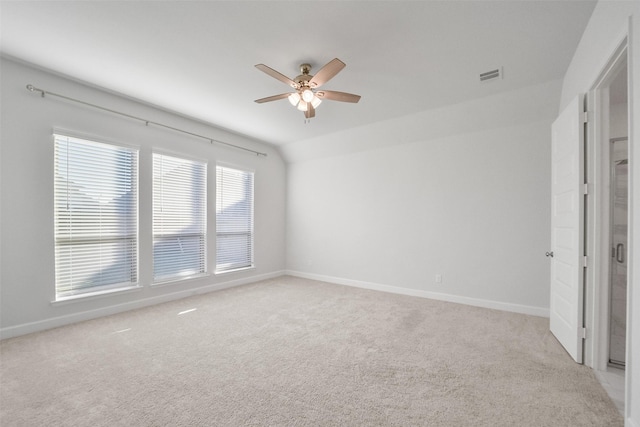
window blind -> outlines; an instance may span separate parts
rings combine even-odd
[[[253,266],[253,195],[254,177],[253,173],[221,166],[217,166],[216,173],[216,272],[224,272]]]
[[[179,279],[207,272],[206,271],[206,163],[153,153],[153,250],[154,282]]]
[[[78,294],[134,285],[138,282],[137,264],[138,236],[137,221],[137,167],[138,151],[133,149],[55,134],[54,139],[54,201],[55,277],[56,299]]]

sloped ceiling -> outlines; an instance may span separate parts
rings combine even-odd
[[[593,1],[510,1],[108,1],[1,2],[1,53],[53,71],[275,145],[293,143],[376,122],[562,78],[595,5]],[[360,94],[362,98],[359,104],[324,101],[310,123],[286,99],[266,104],[255,104],[255,99],[290,91],[286,85],[253,68],[261,62],[292,78],[299,73],[299,63],[310,62],[315,71],[336,56],[348,65],[323,88]],[[481,85],[478,74],[502,66],[504,79]]]

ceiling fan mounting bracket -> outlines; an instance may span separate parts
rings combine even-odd
[[[307,63],[304,63],[300,65],[300,70],[301,74],[305,75],[309,75],[309,74],[311,70],[311,65]]]

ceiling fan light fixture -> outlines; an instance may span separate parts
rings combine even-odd
[[[311,102],[314,98],[315,96],[311,89],[307,89],[309,88],[302,90],[302,99],[306,102]]]
[[[316,108],[321,104],[322,100],[316,96],[314,96],[311,102],[312,106],[315,108]]]
[[[299,110],[305,112],[309,109],[308,108],[307,102],[306,102],[303,100],[298,103],[297,108]]]
[[[297,106],[300,101],[301,96],[297,93],[291,93],[288,97],[289,102],[294,106]]]

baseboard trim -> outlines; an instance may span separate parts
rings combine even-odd
[[[212,292],[282,276],[286,273],[283,269],[274,272],[251,276],[203,286],[142,299],[124,303],[47,319],[3,328],[0,328],[0,339],[5,339],[63,326],[83,321],[106,316],[185,298],[190,296]]]
[[[360,288],[458,303],[462,304],[544,317],[549,317],[549,309],[545,308],[493,301],[442,293],[405,288],[395,286],[322,275],[291,270],[280,270],[273,272],[241,278],[190,289],[100,308],[8,327],[0,328],[0,339],[5,339],[63,326],[83,321],[176,300],[199,294],[207,293],[287,275]]]
[[[321,281],[336,284],[405,295],[432,299],[486,308],[518,313],[542,317],[549,317],[549,309],[547,308],[523,305],[468,297],[449,294],[400,287],[382,284],[335,277],[291,270],[286,270],[285,273],[287,275]]]

